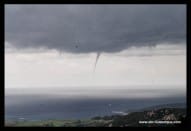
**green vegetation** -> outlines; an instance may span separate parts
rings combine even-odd
[[[112,121],[108,120],[109,121],[103,120],[93,120],[89,119],[91,120],[50,120],[34,121],[8,121],[6,122],[6,126],[21,126],[23,127],[28,126],[32,127],[31,126],[53,127],[99,127],[97,126],[101,127],[106,126]]]

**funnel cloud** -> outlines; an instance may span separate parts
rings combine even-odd
[[[95,63],[94,68],[94,74],[95,72],[97,63],[101,54],[99,51],[97,54]]]

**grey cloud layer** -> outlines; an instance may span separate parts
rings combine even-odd
[[[104,52],[117,52],[132,46],[148,46],[155,45],[162,42],[177,43],[184,43],[186,35],[186,9],[185,5],[5,5],[5,40],[13,44],[17,48],[21,49],[26,48],[37,48],[41,47],[51,49],[55,49],[61,51],[65,51],[75,53]]]

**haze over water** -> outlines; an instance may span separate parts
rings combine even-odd
[[[66,90],[58,88],[54,88],[54,92],[51,87],[45,90],[43,88],[39,88],[38,91],[34,89],[10,89],[6,90],[5,107],[6,119],[18,120],[22,118],[22,119],[31,120],[54,119],[86,119],[97,116],[114,115],[115,112],[127,112],[132,111],[138,109],[142,109],[147,107],[165,104],[184,103],[186,102],[184,90],[174,94],[172,90],[165,89],[161,90],[144,90],[146,89],[141,90],[131,89],[132,90],[122,89],[115,89],[111,90],[105,89],[99,90],[101,89],[89,90],[81,90],[70,89]]]

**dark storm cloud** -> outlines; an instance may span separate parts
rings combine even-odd
[[[9,42],[18,49],[29,48],[38,48],[40,47],[50,49],[55,49],[61,51],[66,51],[76,53],[103,52],[117,52],[132,46],[152,46],[162,42],[176,43],[185,42],[186,32],[186,10],[185,5],[5,5],[5,40]]]

